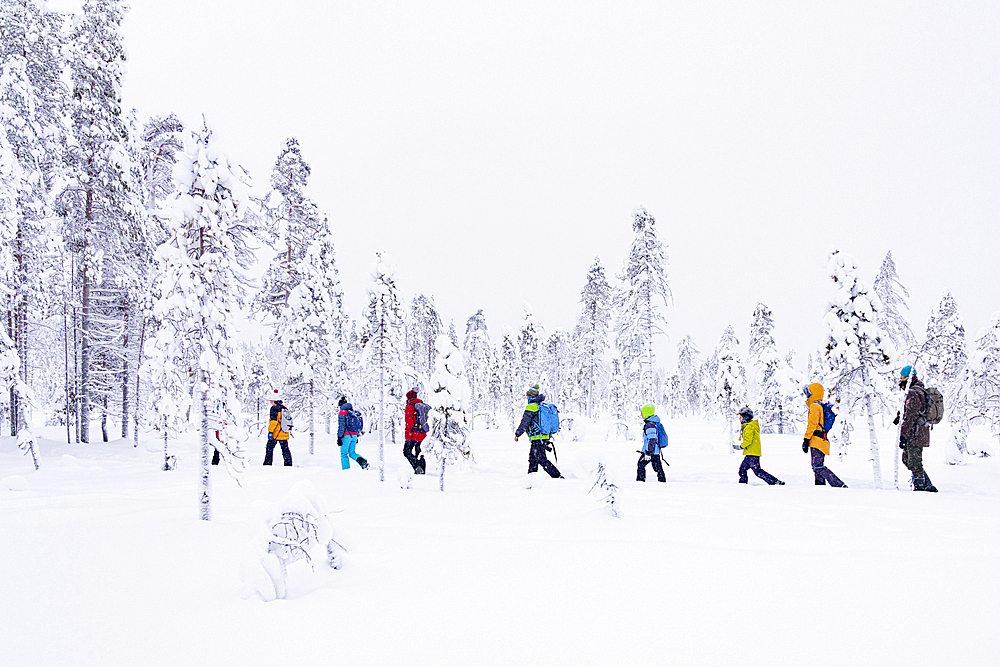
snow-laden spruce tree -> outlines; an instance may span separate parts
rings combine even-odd
[[[806,376],[795,370],[792,361],[795,352],[790,351],[778,365],[774,373],[763,388],[760,409],[769,416],[769,432],[782,434],[794,432],[797,428],[796,423],[804,420],[806,407],[803,398],[802,389],[806,384]]]
[[[594,418],[594,402],[601,395],[609,377],[605,359],[609,345],[609,328],[612,318],[611,308],[614,292],[606,277],[605,270],[598,257],[588,271],[587,280],[581,292],[582,311],[577,321],[576,334],[577,359],[581,378],[581,385],[586,403],[586,413],[589,418]]]
[[[192,397],[189,391],[190,379],[195,373],[197,359],[194,355],[196,348],[185,339],[184,332],[177,328],[184,320],[170,318],[152,322],[155,334],[145,342],[145,361],[139,371],[149,388],[149,402],[154,418],[147,420],[163,437],[164,471],[173,470],[176,459],[170,452],[169,440],[172,435],[175,439],[186,427],[186,417],[192,406]]]
[[[626,375],[633,369],[637,379],[637,404],[627,406],[629,415],[637,411],[639,403],[655,401],[653,337],[658,334],[666,335],[663,328],[667,322],[660,308],[671,305],[672,295],[666,273],[667,258],[664,246],[658,236],[653,216],[640,206],[634,213],[632,226],[635,236],[620,278],[623,284],[614,299],[616,318],[615,326],[617,349],[622,356]]]
[[[270,178],[271,190],[263,200],[270,227],[279,237],[277,254],[262,277],[262,289],[255,298],[254,309],[279,320],[290,293],[302,280],[299,267],[310,244],[315,240],[329,234],[329,227],[314,201],[306,195],[305,191],[311,171],[309,164],[303,158],[298,141],[295,137],[287,139],[275,162]]]
[[[245,272],[254,258],[247,245],[253,227],[246,223],[253,215],[249,208],[249,176],[218,149],[207,126],[188,135],[174,172],[177,188],[172,209],[171,236],[156,252],[160,270],[154,291],[159,297],[154,307],[154,317],[177,331],[178,343],[165,347],[165,353],[182,365],[186,359],[196,359],[193,399],[198,408],[201,457],[199,500],[201,520],[211,520],[210,460],[217,449],[231,472],[242,468],[243,459],[237,443],[242,424],[242,413],[236,387],[242,371],[235,320],[247,283]]]
[[[714,380],[712,399],[711,404],[726,424],[727,443],[731,452],[739,449],[735,435],[736,428],[739,423],[738,410],[746,404],[746,372],[739,355],[739,342],[735,334],[734,326],[729,325],[723,332],[713,358]]]
[[[521,363],[515,334],[505,325],[503,331],[504,335],[500,342],[496,353],[498,372],[498,379],[500,390],[497,396],[497,401],[508,422],[512,423],[512,428],[516,428],[517,421],[524,408],[523,402],[526,380],[521,374]]]
[[[968,424],[967,411],[963,409],[960,394],[962,375],[968,359],[965,328],[952,293],[946,291],[938,304],[932,311],[927,324],[925,342],[920,351],[924,385],[937,387],[944,395],[946,408],[952,428],[951,441],[954,449],[946,459],[948,463],[955,464],[960,463],[963,454],[970,453],[967,446]]]
[[[992,316],[991,324],[978,332],[974,349],[970,353],[964,370],[956,409],[964,409],[969,417],[974,421],[985,421],[989,424],[993,435],[1000,438],[1000,311]]]
[[[402,339],[403,315],[395,277],[395,266],[387,253],[380,249],[376,253],[376,262],[371,271],[371,281],[368,288],[368,304],[365,311],[367,325],[363,337],[365,343],[360,362],[366,385],[370,388],[369,399],[378,406],[379,458],[379,479],[384,482],[385,415],[387,399],[394,396],[402,397],[402,383],[404,379],[402,355]]]
[[[778,414],[781,410],[780,380],[777,375],[782,363],[773,335],[774,325],[772,311],[764,304],[758,303],[753,314],[748,349],[748,402],[758,408],[757,416],[764,434],[777,432],[779,419]]]
[[[441,466],[439,490],[444,491],[445,467],[458,461],[471,459],[472,454],[466,442],[471,419],[466,410],[468,390],[462,355],[446,335],[439,335],[436,341],[437,357],[435,361],[435,371],[429,382],[430,392],[425,399],[432,407],[429,436],[425,441],[425,451],[438,460]]]
[[[523,308],[524,316],[518,334],[517,340],[520,365],[519,373],[520,377],[530,383],[540,382],[544,366],[545,351],[544,347],[545,331],[533,314],[531,305],[527,302],[523,302]]]
[[[470,411],[473,415],[493,402],[489,397],[491,368],[493,364],[493,353],[486,322],[482,309],[480,309],[467,320],[465,336],[463,343],[463,352],[466,368],[466,376],[470,386]],[[474,429],[475,422],[474,416],[471,425]]]
[[[828,311],[824,319],[827,329],[827,340],[823,360],[828,397],[839,405],[841,432],[845,434],[840,453],[844,454],[849,441],[849,418],[864,408],[867,415],[870,441],[870,456],[876,488],[882,488],[881,466],[874,417],[877,410],[883,410],[896,402],[892,380],[895,350],[888,335],[878,327],[878,316],[882,309],[881,299],[860,280],[855,259],[835,250],[830,256],[828,267],[836,288],[828,304]]]
[[[546,339],[544,345],[544,359],[542,381],[549,389],[548,400],[557,404],[562,407],[564,411],[569,409],[572,392],[572,369],[574,358],[571,338],[569,333],[561,329],[555,329]]]
[[[917,344],[917,340],[907,320],[902,311],[908,309],[905,299],[909,298],[909,293],[900,280],[890,250],[886,255],[873,285],[874,292],[878,295],[882,303],[882,309],[877,315],[877,326],[888,335],[890,340],[897,351],[912,350]]]
[[[342,295],[336,263],[332,234],[328,233],[311,242],[297,268],[301,281],[290,291],[277,332],[285,351],[286,373],[284,385],[291,399],[288,404],[291,409],[305,411],[308,416],[309,454],[314,455],[314,449],[317,401],[326,406],[336,387],[335,363],[340,356],[340,333],[343,324]]]
[[[436,352],[435,343],[438,335],[443,333],[442,321],[434,303],[434,299],[423,294],[419,294],[414,297],[406,324],[406,330],[408,361],[421,378],[426,379],[434,372]]]
[[[680,396],[679,405],[682,413],[685,417],[690,412],[697,412],[700,408],[700,404],[697,371],[699,366],[698,357],[700,353],[692,336],[687,333],[677,345],[678,356],[677,369]]]

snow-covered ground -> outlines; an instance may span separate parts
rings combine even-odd
[[[944,429],[935,432],[925,465],[940,494],[874,490],[866,443],[858,439],[846,460],[828,462],[850,489],[814,487],[799,435],[764,435],[762,465],[788,485],[736,484],[740,456],[726,453],[720,423],[668,419],[667,484],[634,482],[636,442],[604,442],[605,425],[591,425],[583,442],[558,441],[559,465],[568,479],[525,485],[527,442],[514,443],[509,432],[477,430],[471,438],[477,464],[448,470],[443,494],[435,476],[421,477],[406,491],[396,481],[405,464],[399,443],[386,448],[386,482],[378,482],[378,436],[365,436],[357,449],[374,469],[342,471],[334,438],[321,435],[310,458],[302,434],[293,440],[294,468],[262,467],[263,442],[248,447],[253,460],[239,486],[220,469],[214,479],[213,522],[198,521],[195,437],[176,445],[180,468],[163,473],[158,442],[60,445],[58,428],[45,433],[38,473],[7,437],[0,439],[0,564],[3,574],[0,662],[11,665],[472,665],[476,664],[613,665],[630,664],[721,665],[994,665],[1000,650],[1000,468],[997,456],[950,467],[943,464]],[[324,500],[336,538],[348,550],[342,570],[298,562],[289,567],[287,599],[265,603],[239,580],[239,569],[255,529],[253,501],[278,502],[299,480],[310,480]],[[621,489],[621,519],[587,493],[593,483],[586,470],[600,453]],[[881,432],[884,476],[892,479],[891,433]],[[972,435],[996,455],[996,442],[983,430]]]

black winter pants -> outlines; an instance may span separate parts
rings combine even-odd
[[[280,443],[282,456],[285,466],[291,466],[293,465],[290,451],[287,440],[283,440],[277,441],[271,438],[267,441],[265,457],[262,465],[272,465],[274,449],[277,443]]]
[[[533,473],[537,471],[540,465],[552,478],[560,478],[561,474],[554,464],[547,460],[546,449],[548,445],[548,439],[544,440],[532,440],[529,455],[528,473]]]
[[[760,457],[755,455],[745,455],[743,460],[739,469],[739,483],[748,483],[748,472],[752,470],[756,476],[770,485],[774,485],[778,482],[777,478],[762,469],[760,463]]]
[[[403,449],[404,456],[413,468],[415,473],[419,472],[426,472],[426,463],[425,459],[421,454],[421,442],[414,440],[406,440]]]
[[[828,484],[834,487],[845,487],[846,485],[830,470],[825,465],[825,455],[820,450],[814,448],[810,448],[812,469],[813,469],[816,485],[821,485]]]
[[[657,475],[658,482],[665,482],[665,474],[663,469],[661,460],[659,455],[653,455],[641,453],[637,465],[637,481],[645,482],[646,476],[646,467],[650,462],[654,471]]]

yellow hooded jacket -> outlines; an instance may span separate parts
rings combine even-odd
[[[761,456],[761,444],[759,423],[756,419],[743,424],[740,438],[742,443],[741,446],[745,455],[757,456]]]
[[[810,394],[806,401],[808,408],[808,414],[807,427],[804,438],[810,439],[810,446],[819,450],[825,455],[829,455],[829,442],[824,438],[813,434],[818,431],[822,433],[824,429],[823,407],[819,403],[824,398],[824,389],[822,385],[818,383],[813,383],[808,385]]]

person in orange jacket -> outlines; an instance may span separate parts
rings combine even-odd
[[[283,461],[285,466],[292,466],[292,456],[289,448],[290,426],[287,431],[283,427],[283,409],[282,396],[279,390],[276,389],[268,392],[268,397],[271,402],[268,429],[268,437],[263,465],[272,465],[273,455],[276,444],[280,444]]]
[[[825,466],[825,457],[830,454],[829,443],[824,426],[824,410],[821,404],[824,394],[824,387],[818,383],[813,383],[804,388],[808,410],[808,421],[802,447],[804,453],[811,453],[811,462],[816,485],[830,484],[830,486],[847,488],[847,485]]]

